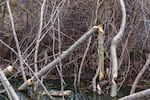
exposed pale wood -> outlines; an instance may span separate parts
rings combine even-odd
[[[7,75],[13,71],[13,67],[11,66],[9,66],[3,70],[4,74]]]
[[[29,86],[31,86],[35,81],[35,77],[33,77],[29,79],[21,85],[18,89],[18,90],[22,90],[28,87]]]
[[[5,75],[1,69],[0,67],[0,79],[6,91],[9,96],[10,100],[19,100],[19,99],[16,93],[11,85],[7,79]]]
[[[70,96],[72,93],[72,91],[71,90],[66,90],[62,91],[53,91],[49,92],[49,95],[54,96],[64,96],[62,95],[66,96]],[[44,92],[40,92],[39,94],[43,95],[42,96],[47,94]]]
[[[102,80],[104,77],[104,50],[103,43],[104,39],[103,38],[104,32],[101,25],[97,26],[94,27],[97,28],[98,28],[98,48],[99,62],[97,70],[95,75],[92,80],[93,87],[93,91],[96,92],[96,80],[99,74],[99,80]],[[98,84],[97,87],[97,91],[99,95],[101,92],[101,88]]]
[[[72,45],[58,57],[55,59],[50,63],[44,67],[37,73],[35,75],[40,78],[42,76],[50,70],[53,70],[51,69],[55,68],[55,66],[59,63],[60,59],[62,60],[69,55],[70,55],[71,52],[76,49],[79,45],[93,34],[93,33],[98,32],[98,29],[94,27],[92,28],[81,37]],[[27,81],[23,83],[18,89],[19,90],[23,90],[28,87]],[[34,81],[36,81],[36,77],[34,75],[31,79]]]
[[[122,14],[122,21],[121,26],[118,33],[117,34],[113,39],[111,43],[111,50],[112,64],[113,65],[112,68],[112,79],[111,94],[110,95],[114,97],[115,96],[117,95],[117,85],[115,81],[117,79],[118,75],[118,67],[117,54],[116,49],[117,45],[120,41],[123,35],[125,27],[126,21],[126,12],[124,0],[119,0],[120,2]]]
[[[104,77],[104,32],[101,25],[100,27],[99,25],[98,38],[98,50],[99,62],[98,67],[99,65],[99,80],[102,80]]]

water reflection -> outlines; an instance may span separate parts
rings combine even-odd
[[[116,100],[112,98],[108,95],[98,95],[95,93],[94,93],[86,88],[84,87],[88,85],[85,85],[80,87],[78,86],[67,86],[63,89],[66,90],[70,90],[72,91],[71,95],[67,96],[65,96],[65,100]],[[18,91],[20,92],[17,91],[17,95],[19,96],[19,100],[50,100],[48,96],[46,95],[42,96],[41,94],[40,96],[40,92],[43,92],[42,88],[41,90],[40,88],[39,92],[35,92],[38,94],[33,94],[32,89],[31,87],[29,90],[28,88],[28,92],[24,91],[25,92],[21,91],[23,92]],[[60,86],[59,88],[58,80],[56,85],[55,83],[55,86],[50,86],[50,87],[46,85],[48,89],[49,92],[56,91],[60,91]],[[7,96],[7,94],[3,94],[3,96],[1,93],[0,98],[0,100],[9,100]],[[54,100],[62,100],[62,97],[56,97],[55,95]]]
[[[95,94],[92,92],[88,90],[83,88],[84,87],[81,88],[77,86],[73,86],[71,87],[67,87],[64,89],[68,90],[68,89],[72,91],[72,94],[69,96],[65,96],[65,100],[114,100],[116,99],[112,99],[110,96],[106,95],[99,95]],[[39,95],[35,97],[38,97],[33,100],[49,100],[49,97],[45,95],[43,96]],[[56,97],[55,95],[54,100],[62,100],[62,97]],[[49,92],[54,91],[59,91],[59,89],[49,89]],[[42,91],[41,89],[40,93]],[[30,100],[32,99],[27,99]]]
[[[0,94],[0,100],[9,100],[7,96],[3,94]]]
[[[101,96],[91,93],[92,94],[81,92],[83,93],[78,92],[74,92],[73,94],[69,96],[65,96],[65,100],[115,100],[110,97],[111,96],[105,95],[99,95]],[[49,100],[49,97],[45,95],[46,96],[37,96],[37,98],[33,99],[29,96],[28,96],[26,92],[17,92],[18,97],[19,95],[19,100]],[[4,94],[0,94],[0,100],[9,100],[8,97]],[[54,97],[54,100],[62,100],[62,97]]]
[[[19,100],[33,100],[26,92],[20,91],[22,92],[17,92],[17,94],[19,98]]]
[[[91,95],[76,93],[78,94],[74,94],[70,96],[66,96],[65,99],[66,100],[116,100],[114,99],[113,99],[110,97],[106,95],[100,95],[102,96],[96,95]],[[50,99],[46,96],[44,96],[39,99],[40,100],[48,100]],[[62,97],[54,97],[54,100],[62,100]]]

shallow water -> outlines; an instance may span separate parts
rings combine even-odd
[[[72,95],[63,97],[66,99],[64,100],[114,100],[116,99],[112,99],[110,96],[106,95],[99,95],[101,96],[92,93],[90,94],[88,93],[74,92],[73,91]],[[17,92],[17,96],[18,95],[20,100],[50,100],[48,96],[44,95],[46,96],[40,96],[38,97],[37,95],[37,98],[33,98],[29,96],[26,92]],[[0,100],[9,100],[7,96],[8,95],[2,94],[0,96]],[[62,97],[54,97],[54,100],[62,100]]]
[[[106,94],[100,95],[97,94],[92,92],[92,91],[87,89],[87,86],[89,86],[89,83],[87,82],[83,82],[80,87],[78,86],[73,86],[71,81],[69,81],[69,83],[70,85],[65,86],[64,90],[70,90],[72,91],[71,95],[63,97],[66,99],[64,100],[118,100],[116,99],[115,99]],[[40,89],[39,88],[38,92],[34,92],[36,93],[35,95],[32,91],[32,87],[30,87],[29,89],[28,87],[28,92],[26,91],[17,91],[17,94],[20,100],[50,100],[48,96],[46,95],[43,96],[39,95],[39,92],[41,92],[44,90]],[[60,91],[60,84],[59,80],[50,80],[49,82],[48,80],[46,84],[45,82],[45,85],[49,92],[50,91]],[[127,87],[122,87],[126,89],[122,89],[119,93],[119,97],[121,97],[125,95],[128,95],[128,91]],[[7,96],[7,94],[0,94],[0,100],[9,100]],[[55,100],[62,100],[62,97],[54,97],[53,95],[54,99]],[[13,86],[14,87],[17,89],[17,86],[21,86],[19,85],[15,82],[16,83],[12,82],[14,83]],[[67,83],[68,85],[68,82]]]

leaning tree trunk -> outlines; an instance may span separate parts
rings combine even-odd
[[[79,45],[93,34],[93,33],[98,32],[99,27],[94,27],[92,28],[81,37],[72,45],[58,57],[55,59],[50,63],[43,68],[31,78],[29,79],[21,85],[18,89],[19,90],[23,90],[29,86],[31,85],[37,80],[35,76],[39,77],[39,78],[49,71],[49,70],[53,70],[51,69],[55,68],[55,66],[59,63],[60,59],[62,60],[69,55],[70,55],[71,52],[76,49]]]

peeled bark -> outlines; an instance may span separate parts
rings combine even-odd
[[[36,76],[40,78],[42,76],[50,70],[54,69],[59,62],[61,58],[61,60],[62,60],[68,56],[69,54],[70,56],[70,53],[74,50],[83,42],[93,34],[93,33],[98,32],[98,28],[96,27],[94,27],[92,28],[81,37],[71,46],[58,57],[55,59],[50,63],[43,68],[38,72],[35,74]],[[22,84],[18,89],[19,90],[23,90],[27,88],[27,87],[31,85],[36,81],[36,77],[34,76],[27,81]],[[30,82],[31,80],[31,84],[27,84],[30,83],[29,80]]]
[[[104,32],[101,26],[98,33],[98,50],[99,62],[98,67],[99,65],[99,80],[102,80],[104,77]]]
[[[111,43],[111,50],[112,64],[113,65],[112,68],[112,81],[111,92],[111,96],[113,96],[113,97],[117,95],[117,83],[114,81],[117,79],[118,75],[118,67],[117,54],[116,49],[117,45],[120,41],[123,35],[125,27],[126,21],[126,11],[125,7],[124,0],[120,0],[121,9],[122,13],[122,21],[121,26],[118,33],[117,34],[113,39]]]
[[[13,71],[13,67],[11,66],[9,66],[3,70],[4,74],[7,75]]]
[[[12,100],[19,100],[19,99],[16,93],[11,85],[5,75],[1,69],[0,67],[0,79],[6,91],[9,96],[9,99]]]

